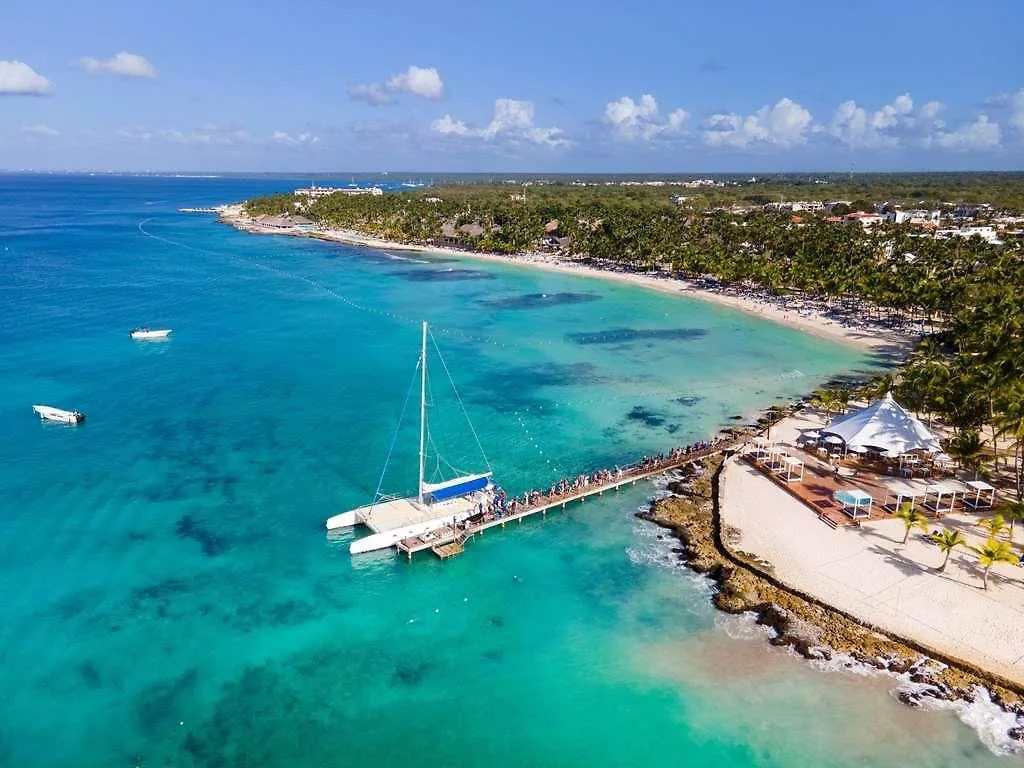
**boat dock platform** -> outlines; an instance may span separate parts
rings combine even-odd
[[[506,525],[537,514],[545,515],[550,509],[563,508],[574,502],[584,502],[588,497],[605,493],[678,468],[721,451],[722,445],[714,445],[708,448],[627,469],[620,475],[614,475],[610,480],[600,483],[592,483],[581,490],[571,491],[567,494],[552,496],[543,493],[537,502],[514,513],[507,513],[499,517],[493,513],[485,515],[479,522],[445,527],[427,534],[405,538],[394,545],[397,552],[406,554],[410,562],[414,554],[430,549],[440,559],[446,559],[462,552],[466,541],[490,528]]]

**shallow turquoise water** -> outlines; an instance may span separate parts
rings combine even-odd
[[[915,714],[891,701],[884,683],[816,671],[757,640],[732,639],[708,604],[707,585],[672,564],[670,545],[632,515],[653,489],[649,484],[479,538],[458,559],[442,564],[425,556],[409,565],[386,554],[350,559],[347,537],[327,538],[321,522],[372,495],[415,364],[420,318],[429,320],[499,480],[513,492],[712,435],[732,417],[805,392],[833,374],[870,365],[855,352],[726,310],[604,282],[472,262],[419,258],[296,239],[245,235],[175,208],[233,200],[290,185],[264,180],[0,177],[0,530],[4,543],[0,576],[0,763],[15,765],[523,765],[884,765],[910,753],[914,765],[984,764],[995,759],[951,714]],[[452,465],[475,469],[479,456],[434,366],[433,436]],[[416,484],[413,423],[401,430],[384,490],[408,493]],[[84,410],[90,417],[79,429],[39,424],[28,407],[37,402]],[[126,331],[139,324],[176,329],[167,343],[135,344]]]

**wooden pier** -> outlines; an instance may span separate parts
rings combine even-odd
[[[557,508],[564,508],[571,503],[584,502],[588,497],[605,493],[678,468],[721,451],[720,445],[672,458],[640,469],[631,469],[624,472],[621,477],[614,477],[606,482],[591,484],[582,489],[559,496],[542,495],[536,504],[523,508],[514,513],[507,513],[499,517],[491,512],[478,522],[467,524],[463,527],[449,526],[426,535],[404,539],[396,545],[396,550],[407,555],[409,560],[418,552],[430,549],[441,559],[446,559],[462,552],[466,541],[476,534],[497,526],[505,527],[508,523],[517,522],[521,523],[523,519],[537,514],[546,515],[547,511]]]

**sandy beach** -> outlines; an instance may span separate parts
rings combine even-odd
[[[896,362],[903,360],[914,347],[918,335],[909,327],[890,327],[859,313],[840,315],[819,301],[805,298],[791,299],[770,296],[765,292],[756,290],[714,289],[698,285],[696,281],[678,278],[661,273],[638,273],[597,266],[548,253],[492,254],[457,249],[389,241],[350,230],[335,229],[321,230],[285,229],[262,227],[245,216],[241,203],[218,207],[221,221],[251,233],[302,236],[379,249],[422,252],[460,259],[470,259],[626,283],[669,294],[705,301],[739,310],[769,321],[841,343],[853,345]]]
[[[943,558],[939,549],[915,529],[904,546],[902,521],[891,518],[861,523],[860,527],[829,528],[817,519],[814,512],[751,466],[733,457],[722,472],[720,505],[722,524],[739,531],[730,546],[770,563],[772,575],[792,589],[808,594],[894,636],[906,638],[1024,685],[1024,662],[1018,638],[1024,637],[1024,572],[1013,564],[999,563],[991,570],[989,590],[983,590],[976,555],[962,548],[954,552],[944,573],[936,570]],[[973,546],[981,544],[987,535],[977,524],[982,514],[955,513],[931,523],[930,528],[949,527],[959,529]],[[772,428],[772,437],[793,444],[799,430],[819,428],[823,420],[805,411],[782,421]]]

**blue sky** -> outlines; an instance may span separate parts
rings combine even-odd
[[[40,0],[9,4],[0,16],[0,169],[334,171],[530,171],[659,172],[834,170],[1018,170],[1024,167],[1024,60],[1016,37],[1024,26],[1024,3],[1012,0],[960,2],[821,4],[791,0],[596,4],[577,0],[505,3],[294,0],[290,4],[235,0],[167,2]]]

